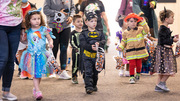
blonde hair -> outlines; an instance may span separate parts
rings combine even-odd
[[[25,19],[25,25],[27,29],[31,28],[31,23],[30,22],[31,16],[35,14],[39,14],[41,19],[40,27],[41,26],[45,26],[45,22],[41,13],[41,12],[34,11],[34,12],[29,13],[31,14],[28,13],[26,14]],[[32,9],[28,11],[36,10],[34,7],[33,9]]]

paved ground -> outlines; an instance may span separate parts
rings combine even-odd
[[[180,81],[179,76],[180,78],[179,72],[175,77],[171,77],[168,81],[167,83],[168,87],[172,90],[168,93],[160,93],[154,92],[154,88],[157,76],[156,75],[150,76],[147,74],[142,75],[140,81],[135,84],[129,84],[128,82],[129,78],[125,77],[120,77],[118,76],[118,72],[115,68],[115,62],[112,57],[116,55],[116,51],[115,51],[113,46],[110,47],[108,55],[107,53],[106,56],[106,71],[101,72],[99,76],[98,86],[99,90],[91,95],[87,95],[85,92],[83,80],[81,76],[79,76],[79,84],[75,85],[76,84],[72,84],[70,80],[58,80],[58,78],[43,78],[42,82],[40,86],[44,96],[43,101],[171,101],[179,101],[180,97]],[[18,101],[33,101],[32,92],[33,84],[32,80],[21,80],[20,78],[16,77],[17,73],[17,69],[14,74],[11,91],[14,94],[18,97]],[[71,71],[69,71],[70,75]],[[178,66],[179,68],[179,63]]]

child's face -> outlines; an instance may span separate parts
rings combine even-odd
[[[41,18],[40,14],[36,14],[32,15],[30,19],[30,23],[32,28],[38,28],[40,26],[41,22]]]
[[[128,24],[129,28],[133,29],[134,28],[137,26],[137,20],[133,19],[135,18],[130,18],[128,22],[127,20],[127,26]]]
[[[97,18],[92,18],[89,22],[87,19],[86,24],[87,26],[92,29],[95,29],[97,24]]]
[[[83,25],[83,21],[82,18],[78,18],[74,21],[76,22],[73,22],[73,25],[79,29],[82,29]]]
[[[171,14],[169,18],[166,18],[167,23],[169,24],[173,24],[174,20],[174,14]]]

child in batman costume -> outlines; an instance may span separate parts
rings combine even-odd
[[[90,12],[86,13],[85,23],[88,27],[88,29],[82,31],[82,35],[81,33],[79,37],[80,43],[80,47],[83,48],[81,54],[82,52],[82,58],[83,62],[81,62],[83,66],[80,67],[83,67],[84,75],[85,73],[84,77],[86,92],[87,94],[91,94],[93,91],[97,91],[97,87],[98,75],[99,71],[96,70],[95,65],[97,57],[96,57],[98,49],[98,47],[104,47],[105,42],[105,38],[102,32],[95,29],[95,28],[97,24],[97,15],[93,12]]]

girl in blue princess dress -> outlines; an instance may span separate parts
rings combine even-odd
[[[53,48],[53,42],[52,38],[55,38],[55,36],[53,36],[51,31],[45,27],[45,25],[41,12],[40,14],[41,9],[41,8],[37,10],[35,8],[33,11],[33,9],[26,14],[25,21],[27,22],[25,22],[27,30],[26,31],[27,36],[28,46],[27,50],[23,52],[20,63],[19,67],[21,68],[22,73],[26,71],[27,73],[24,75],[30,78],[33,78],[33,82],[34,86],[33,91],[33,96],[38,100],[42,99],[42,93],[39,88],[40,83],[42,76],[48,76],[53,73],[53,68],[48,67],[46,63],[47,59],[49,55],[47,51],[46,50],[46,37],[48,40],[50,49],[51,48]]]

